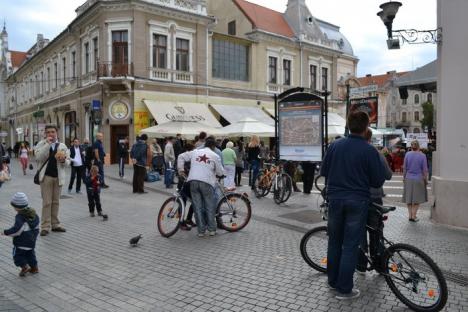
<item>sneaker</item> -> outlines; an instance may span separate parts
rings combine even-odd
[[[180,225],[180,229],[186,231],[190,231],[191,229],[191,227],[184,223],[181,223]]]
[[[109,188],[109,185],[105,184],[104,183],[101,187],[105,189]]]
[[[187,220],[186,219],[185,224],[192,227],[196,227],[196,224],[191,220]]]
[[[68,194],[72,195],[70,194],[72,194],[72,190],[70,188],[68,191]]]
[[[95,213],[93,211],[91,214],[90,212],[90,217],[95,217]]]
[[[205,233],[199,233],[196,235],[200,238],[203,238],[205,235]]]
[[[409,221],[412,222],[416,222],[414,223],[419,222],[419,219],[417,218],[412,219],[414,218],[410,218]]]
[[[76,194],[84,194],[80,191],[76,191]]]
[[[52,228],[52,231],[55,232],[62,232],[62,233],[66,232],[66,229],[62,227],[55,227],[57,228]]]
[[[103,214],[102,217],[104,221],[107,221],[108,219],[108,215],[107,214]]]
[[[26,272],[27,274],[30,270],[31,269],[27,266],[23,266],[25,267],[22,267],[19,273],[19,276],[22,277],[26,276]]]
[[[34,267],[31,267],[29,271],[31,274],[35,274],[39,273],[38,267],[36,266],[32,266]]]
[[[98,216],[103,216],[102,212],[100,211],[96,214],[98,214]]]
[[[349,300],[357,298],[360,296],[360,291],[357,289],[352,289],[350,293],[348,293],[344,294],[340,293],[335,296],[336,299],[341,300]]]
[[[215,236],[216,235],[216,231],[209,231],[209,236]]]
[[[45,236],[49,234],[49,231],[47,230],[41,230],[40,235],[41,236]]]

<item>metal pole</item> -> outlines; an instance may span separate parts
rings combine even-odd
[[[278,97],[276,93],[274,96],[274,111],[275,129],[275,154],[276,160],[279,160],[279,146],[278,127]]]
[[[347,122],[347,118],[349,113],[350,101],[350,88],[349,81],[346,85],[346,91],[347,89],[346,98],[346,114],[345,118],[346,120],[345,131],[344,135],[347,137],[349,134],[349,130]]]
[[[329,91],[325,90],[325,150],[329,149],[328,148],[328,92]]]

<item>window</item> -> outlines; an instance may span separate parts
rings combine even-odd
[[[189,40],[177,38],[176,41],[176,70],[181,71],[188,72],[190,71],[189,62]]]
[[[88,74],[90,70],[90,66],[89,68],[90,62],[90,57],[89,52],[90,54],[89,47],[89,43],[85,43],[84,46],[84,51],[85,55],[84,64],[85,68],[84,69],[85,74]]]
[[[414,114],[414,119],[415,121],[419,121],[419,111],[415,111]]]
[[[291,85],[291,60],[288,60],[284,59],[283,62],[283,76],[284,82],[283,80],[283,85]]]
[[[127,29],[122,31],[112,31],[112,60],[113,64],[128,64],[128,33]]]
[[[65,118],[64,122],[65,138],[65,143],[67,146],[71,146],[72,139],[73,140],[76,136],[76,113],[77,112],[73,111],[71,112],[67,112],[64,117]]]
[[[36,98],[39,94],[40,86],[40,82],[38,78],[38,75],[35,75],[35,86],[34,95]]]
[[[66,80],[67,73],[66,70],[66,58],[64,58],[66,57],[62,58],[62,84],[65,84]]]
[[[249,46],[227,40],[217,39],[213,39],[213,56],[212,73],[213,77],[230,80],[248,81],[249,77]]]
[[[312,90],[316,90],[317,88],[317,66],[313,65],[310,65],[310,89]]]
[[[419,96],[420,95],[416,94],[414,96],[414,102],[415,104],[419,104]]]
[[[277,58],[275,57],[271,57],[270,55],[269,60],[269,78],[268,82],[271,84],[277,84]]]
[[[235,20],[228,23],[228,34],[234,36],[236,35],[236,22]]]
[[[47,67],[47,76],[46,80],[47,78],[46,85],[46,92],[49,92],[50,90],[51,80],[50,71],[50,67]]]
[[[75,79],[76,75],[76,53],[74,50],[71,54],[72,58],[72,63],[71,61],[72,69],[72,78]]]
[[[407,120],[407,113],[406,112],[402,112],[401,118],[402,116],[402,122],[406,122]]]
[[[324,90],[324,91],[328,90],[328,68],[322,67],[322,90]]]
[[[394,122],[396,121],[396,112],[392,112],[391,115],[391,121]]]
[[[166,62],[167,58],[167,36],[155,34],[153,36],[153,62],[152,66],[155,68],[167,68]]]
[[[44,72],[41,71],[40,76],[41,76],[40,81],[40,94],[42,95],[44,92]]]
[[[407,99],[402,99],[402,103],[400,104],[405,105],[407,104]]]
[[[99,57],[98,46],[98,39],[96,36],[93,40],[93,58],[94,56],[93,63],[93,69],[96,70],[97,68],[98,61]]]
[[[57,63],[54,63],[54,89],[56,89],[58,85],[58,67]]]
[[[427,96],[427,100],[428,102],[432,102],[432,93],[428,93]]]
[[[29,85],[29,98],[32,99],[34,95],[33,96],[34,89],[33,84],[33,80],[34,79],[30,78]]]

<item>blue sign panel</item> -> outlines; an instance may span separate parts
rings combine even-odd
[[[101,101],[99,100],[93,100],[92,103],[92,110],[100,110],[101,108]]]

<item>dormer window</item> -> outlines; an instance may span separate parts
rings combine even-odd
[[[228,23],[228,34],[234,36],[236,35],[236,22],[235,20]]]

